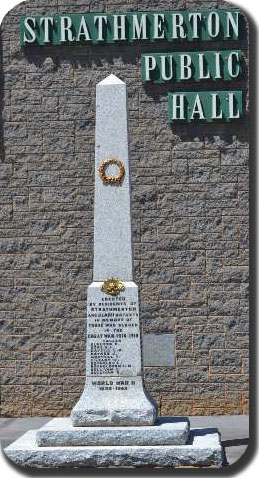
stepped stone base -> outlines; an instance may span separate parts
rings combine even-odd
[[[219,433],[216,429],[189,429],[188,420],[165,419],[153,427],[104,427],[95,429],[91,427],[87,429],[79,428],[72,429],[71,425],[67,419],[54,419],[48,425],[37,431],[30,431],[10,445],[4,451],[7,457],[15,463],[23,467],[42,468],[54,468],[69,467],[74,468],[89,467],[212,467],[222,468],[223,456]],[[168,442],[183,439],[184,433],[187,444],[164,444]],[[135,435],[136,441],[134,445],[126,444],[122,445],[121,442],[131,443]],[[52,446],[41,446],[46,443],[52,443]],[[104,444],[100,445],[102,435]],[[158,437],[154,438],[156,429]],[[166,441],[162,443],[162,435]],[[117,445],[110,445],[117,441]],[[90,446],[89,443],[98,443]],[[70,443],[69,447],[64,443]]]

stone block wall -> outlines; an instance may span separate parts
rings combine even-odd
[[[112,72],[126,82],[129,96],[132,176],[132,216],[134,232],[135,280],[140,286],[143,333],[174,334],[175,348],[175,367],[145,367],[146,387],[157,400],[161,415],[243,414],[248,411],[248,111],[240,122],[209,124],[168,124],[167,92],[173,89],[185,91],[186,85],[143,85],[140,76],[140,53],[161,51],[161,44],[113,45],[70,47],[33,47],[22,49],[19,42],[19,23],[21,14],[83,13],[89,11],[151,10],[193,8],[230,8],[222,0],[203,1],[181,0],[29,0],[18,5],[3,20],[1,35],[2,58],[1,89],[2,122],[0,128],[4,140],[1,147],[0,190],[0,241],[1,413],[3,417],[40,416],[67,416],[83,390],[85,365],[85,327],[87,288],[92,279],[93,243],[93,179],[95,112],[95,85]],[[200,49],[200,44],[162,44],[163,51]],[[218,42],[214,49],[237,48],[236,42]],[[187,89],[212,89],[210,83],[190,84]],[[248,39],[237,43],[246,55]],[[247,101],[246,80],[239,80],[239,87],[244,89]],[[211,44],[203,43],[202,49],[211,49]],[[232,88],[219,83],[217,89]]]

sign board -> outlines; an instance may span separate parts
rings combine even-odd
[[[163,12],[128,12],[115,14],[93,13],[82,15],[77,14],[69,15],[26,15],[21,18],[21,45],[42,45],[51,44],[55,45],[79,43],[97,43],[104,42],[108,43],[121,42],[151,41],[164,40],[168,42],[189,41],[237,40],[240,36],[242,31],[242,16],[240,10],[219,10],[215,11],[206,10]]]

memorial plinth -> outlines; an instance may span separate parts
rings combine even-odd
[[[171,418],[159,418],[154,426],[104,427],[73,427],[71,420],[67,418],[54,418],[38,431],[36,437],[38,447],[55,446],[75,446],[112,445],[117,446],[136,445],[140,446],[147,445],[178,445],[185,444],[189,438],[190,427],[188,419]]]
[[[126,85],[113,74],[97,85],[96,114],[95,187],[94,224],[94,262],[93,283],[88,287],[87,308],[86,373],[85,386],[81,397],[73,409],[70,418],[56,418],[38,431],[31,431],[5,449],[6,456],[21,466],[43,468],[68,467],[101,467],[118,466],[129,467],[146,466],[159,467],[208,466],[221,467],[223,458],[218,430],[202,429],[190,430],[188,418],[157,418],[157,406],[145,390],[143,379],[138,287],[133,280],[133,260],[130,193],[130,173],[128,147],[128,130]]]

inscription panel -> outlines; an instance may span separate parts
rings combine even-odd
[[[134,285],[118,296],[115,297],[107,295],[100,290],[92,295],[90,286],[88,290],[87,319],[87,376],[111,376],[115,377],[122,376],[130,376],[139,375],[141,371],[140,340],[139,315],[138,294],[137,287]]]
[[[116,393],[121,392],[127,392],[127,396],[139,392],[139,390],[142,390],[142,379],[140,376],[134,377],[130,376],[124,377],[119,377],[109,376],[111,377],[103,376],[96,377],[87,377],[87,388],[91,389],[91,393],[94,394],[100,392],[110,393],[116,391]],[[119,396],[125,396],[124,393]]]

